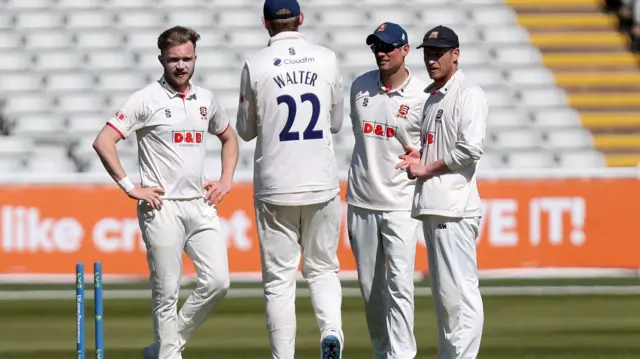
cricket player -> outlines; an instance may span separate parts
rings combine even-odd
[[[298,30],[304,18],[297,0],[266,0],[263,7],[264,26],[271,37],[268,46],[246,60],[241,75],[241,86],[236,128],[240,137],[246,141],[256,138],[254,173],[254,196],[256,220],[261,252],[263,281],[266,300],[266,319],[273,359],[294,359],[296,329],[295,296],[296,278],[302,250],[301,272],[308,284],[320,331],[322,359],[340,359],[343,347],[341,311],[342,295],[337,254],[341,217],[337,166],[331,134],[340,131],[343,119],[343,86],[336,55],[327,48],[308,42]]]
[[[222,106],[210,91],[194,85],[190,80],[194,72],[196,60],[195,48],[200,36],[192,29],[176,26],[165,31],[158,37],[159,59],[165,72],[159,80],[132,94],[98,134],[93,145],[109,174],[129,197],[138,201],[137,213],[143,240],[146,245],[152,292],[152,309],[155,334],[155,342],[142,350],[144,359],[179,359],[187,341],[193,333],[205,320],[216,303],[226,295],[230,284],[226,240],[223,236],[216,206],[230,190],[238,156],[238,142]],[[134,186],[121,166],[116,149],[116,142],[129,136],[135,131],[137,137],[141,186]],[[219,180],[209,181],[204,179],[205,132],[218,136],[222,144],[222,172]],[[182,270],[182,254],[184,249],[193,263],[197,273],[197,285],[178,313],[177,306]]]
[[[350,95],[351,109],[350,114],[355,141],[348,178],[347,193],[348,212],[347,216],[348,230],[352,250],[355,256],[361,293],[365,303],[365,313],[369,332],[376,359],[413,359],[417,353],[414,330],[414,286],[413,281],[417,235],[421,222],[411,217],[411,206],[416,182],[395,168],[399,155],[405,152],[405,147],[419,148],[423,106],[428,96],[425,91],[427,84],[413,76],[404,63],[410,49],[406,31],[398,24],[386,22],[380,25],[366,40],[375,57],[378,69],[364,73],[353,81]]]
[[[476,241],[478,237],[482,205],[476,182],[476,169],[482,154],[488,110],[488,100],[483,90],[468,79],[458,67],[458,59],[460,54],[458,37],[452,29],[442,26],[437,26],[426,33],[420,46],[423,50],[425,64],[433,83],[426,89],[430,95],[424,107],[421,137],[422,141],[421,151],[411,148],[402,157],[398,167],[406,170],[408,177],[417,179],[411,215],[422,221],[428,253],[429,272],[439,335],[439,359],[476,359],[479,351],[484,321],[483,304],[479,288],[476,248]]]

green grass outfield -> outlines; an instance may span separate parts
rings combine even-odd
[[[640,359],[640,295],[611,296],[586,296],[485,296],[485,328],[480,359]],[[58,359],[75,357],[75,301],[71,300],[0,301],[0,359]],[[191,340],[184,354],[184,359],[256,359],[269,357],[262,298],[244,299],[226,298]],[[104,300],[106,359],[129,359],[140,358],[140,348],[152,340],[149,300]],[[360,297],[343,299],[343,316],[346,345],[343,357],[347,359],[370,359],[372,356]],[[298,298],[298,316],[297,359],[319,359],[319,334],[309,298]],[[417,297],[416,302],[416,333],[418,340],[419,358],[436,358],[436,337],[431,297]],[[92,300],[87,300],[86,313],[89,319],[86,323],[87,358],[93,358],[93,337]]]

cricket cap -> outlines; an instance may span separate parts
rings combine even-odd
[[[457,34],[451,29],[445,26],[440,25],[428,31],[424,36],[421,44],[416,48],[428,47],[451,48],[459,48],[459,42]]]
[[[408,36],[406,32],[400,25],[393,23],[389,22],[385,22],[378,26],[378,27],[373,33],[368,36],[366,40],[366,44],[369,45],[377,41],[381,41],[385,43],[396,45],[404,44],[408,44]]]
[[[264,4],[263,11],[263,15],[265,19],[271,21],[271,20],[286,19],[295,17],[300,15],[300,6],[297,0],[266,0]]]

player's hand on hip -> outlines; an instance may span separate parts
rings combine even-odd
[[[129,197],[133,199],[140,200],[147,202],[152,208],[156,210],[160,210],[162,206],[163,202],[162,196],[165,192],[163,188],[157,187],[144,188],[136,186],[135,188],[128,193]]]
[[[231,184],[221,181],[206,181],[203,186],[207,192],[205,195],[205,200],[211,205],[217,205],[231,190]]]
[[[397,164],[395,168],[405,170],[412,164],[420,164],[421,155],[420,151],[414,148],[409,146],[404,146],[405,154],[400,155],[399,158],[403,161]]]

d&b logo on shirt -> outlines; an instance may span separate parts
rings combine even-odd
[[[173,131],[172,136],[172,142],[177,144],[184,145],[195,145],[203,143],[204,131],[186,130],[182,131]]]
[[[396,127],[385,124],[372,122],[364,122],[363,130],[364,134],[365,134],[382,138],[391,138],[395,137]]]

